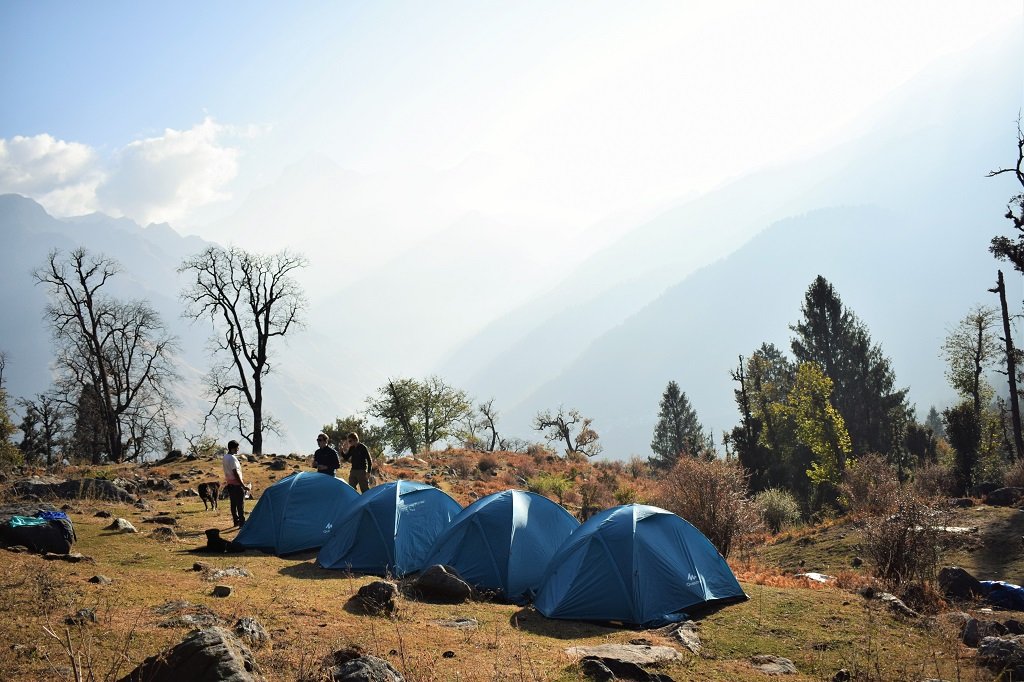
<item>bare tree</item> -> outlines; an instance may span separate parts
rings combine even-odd
[[[277,432],[277,424],[264,410],[264,381],[271,371],[271,343],[302,324],[301,315],[307,304],[302,290],[293,273],[309,264],[305,257],[285,251],[267,256],[249,253],[237,247],[224,248],[213,246],[183,262],[177,271],[192,276],[192,283],[180,294],[187,307],[185,315],[195,320],[209,317],[215,331],[212,341],[214,364],[207,376],[207,388],[213,403],[206,417],[231,423],[251,446],[253,453],[262,454],[264,432]]]
[[[5,372],[8,357],[6,351],[0,351],[0,390],[2,390],[4,386],[4,370]]]
[[[545,432],[545,436],[548,442],[564,442],[566,446],[566,455],[571,457],[581,455],[592,457],[600,453],[604,449],[598,442],[599,437],[596,431],[591,428],[592,419],[584,417],[577,409],[567,410],[560,406],[556,414],[549,410],[538,413],[535,417],[533,426],[535,430]]]
[[[496,426],[497,420],[499,415],[497,410],[494,406],[494,397],[484,402],[480,403],[477,408],[481,416],[480,422],[482,427],[491,433],[491,439],[488,451],[493,452],[497,446],[501,441]]]
[[[130,424],[135,420],[148,417],[155,405],[168,404],[170,386],[177,378],[171,360],[177,341],[167,330],[155,309],[145,300],[122,301],[109,296],[104,288],[122,269],[115,259],[94,255],[81,247],[64,256],[58,249],[51,252],[45,265],[33,271],[35,281],[49,288],[50,300],[45,312],[57,349],[56,366],[60,393],[68,406],[74,408],[83,389],[93,390],[106,448],[111,460],[121,462],[129,448],[140,449],[132,440]],[[93,461],[99,463],[101,453],[93,452]]]

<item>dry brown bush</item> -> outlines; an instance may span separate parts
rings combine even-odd
[[[916,469],[914,473],[913,484],[915,491],[921,496],[928,498],[948,497],[953,494],[956,486],[956,479],[950,467],[940,463],[930,463]]]
[[[900,588],[914,582],[921,583],[934,578],[941,557],[942,529],[949,521],[947,512],[928,503],[927,499],[917,495],[911,487],[905,486],[898,489],[891,512],[869,519],[864,531],[864,549],[871,562],[875,576],[882,580],[894,589]]]
[[[488,473],[497,469],[499,465],[497,458],[490,453],[481,455],[476,466],[481,472]]]
[[[839,486],[840,498],[849,510],[856,515],[876,515],[886,513],[894,507],[900,486],[896,471],[880,454],[869,453],[862,456],[844,471],[842,480]]]
[[[759,527],[759,519],[747,495],[747,475],[743,468],[734,462],[681,457],[673,468],[667,472],[655,492],[654,503],[675,513],[687,520],[705,535],[724,557],[728,557],[734,543],[742,534],[756,531]]]
[[[1003,485],[1009,487],[1024,487],[1024,459],[1019,459],[1011,464],[1005,469],[1003,477]]]

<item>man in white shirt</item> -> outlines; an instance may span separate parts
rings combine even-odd
[[[228,442],[228,449],[223,458],[223,466],[225,482],[225,488],[228,493],[233,523],[234,527],[241,527],[245,522],[244,502],[246,486],[242,477],[240,463],[237,455],[239,444],[235,439]]]

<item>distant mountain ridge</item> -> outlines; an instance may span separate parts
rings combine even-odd
[[[899,384],[911,386],[911,397],[923,408],[951,400],[938,350],[947,327],[956,323],[974,302],[988,302],[997,265],[986,251],[988,239],[1002,229],[1001,216],[1012,186],[984,175],[1012,156],[1023,60],[1021,41],[1017,35],[996,46],[982,46],[963,59],[950,59],[908,84],[878,112],[860,137],[802,162],[744,177],[630,232],[572,272],[559,285],[467,342],[439,370],[476,393],[496,397],[509,433],[528,433],[535,412],[562,404],[583,410],[605,441],[608,457],[647,456],[661,390],[672,379],[690,396],[704,424],[719,433],[737,422],[728,370],[764,340],[788,348],[788,325],[797,320],[803,291],[817,273],[829,279],[893,359]],[[687,260],[689,243],[701,256]]]

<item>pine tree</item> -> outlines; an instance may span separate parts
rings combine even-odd
[[[869,452],[877,452],[892,457],[898,457],[910,411],[906,401],[906,389],[895,390],[895,377],[889,359],[885,357],[879,345],[873,344],[865,325],[843,305],[833,286],[819,275],[808,289],[802,307],[803,319],[790,329],[796,334],[792,341],[792,351],[798,363],[813,362],[820,366],[833,384],[833,402],[848,429],[854,456]]]
[[[710,436],[706,435],[694,409],[686,396],[675,381],[670,381],[662,396],[657,423],[655,427],[651,448],[656,455],[650,459],[651,464],[659,468],[671,468],[681,455],[702,456],[714,451]]]

